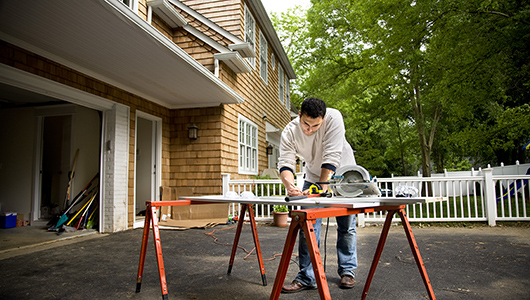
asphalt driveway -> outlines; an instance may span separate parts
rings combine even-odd
[[[97,234],[33,247],[4,251],[11,254],[0,261],[0,299],[162,299],[152,236],[149,243],[141,292],[135,293],[142,229],[137,229],[108,235]],[[435,227],[422,228],[415,226],[413,230],[437,299],[530,299],[530,229],[519,227],[493,227],[457,228]],[[213,229],[161,230],[161,237],[169,295],[169,299],[269,299],[283,246],[288,229],[261,224],[258,228],[268,285],[262,286],[258,263],[253,252],[246,260],[247,253],[242,249],[238,250],[231,275],[226,275],[231,247],[222,244],[231,244],[235,233],[233,225],[218,226]],[[367,299],[427,299],[427,294],[402,227],[393,225],[370,289]],[[358,228],[358,247],[359,267],[356,273],[357,286],[350,290],[338,289],[339,278],[336,272],[335,227],[329,227],[326,252],[322,236],[321,254],[326,254],[326,273],[332,299],[360,299],[382,226]],[[291,294],[282,294],[280,299],[301,300],[319,299],[318,291],[314,290]],[[245,224],[239,245],[251,252],[253,243],[249,225]],[[286,280],[291,281],[299,270],[294,256]],[[43,230],[42,234],[53,234]]]

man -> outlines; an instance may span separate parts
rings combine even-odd
[[[353,150],[346,140],[345,135],[345,129],[342,116],[338,110],[330,108],[326,109],[326,105],[323,100],[316,98],[308,98],[303,101],[298,117],[289,123],[283,131],[281,137],[279,162],[280,176],[289,196],[309,195],[309,187],[316,182],[327,182],[338,167],[346,165],[355,165]],[[340,288],[352,288],[355,284],[354,271],[357,267],[356,236],[355,215],[336,217],[338,228],[337,247],[338,265],[338,272],[341,279]],[[291,284],[283,286],[282,293],[293,293],[308,289],[317,289],[316,282],[307,245],[303,231],[300,231],[299,240],[299,263],[300,271]],[[297,155],[301,156],[306,162],[306,176],[302,191],[294,185],[294,173]],[[322,219],[318,219],[314,225],[315,235],[320,246],[320,232]],[[322,183],[322,189],[327,190],[328,186]]]

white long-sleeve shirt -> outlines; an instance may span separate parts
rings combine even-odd
[[[313,135],[309,136],[305,135],[300,124],[300,116],[289,123],[284,129],[281,136],[280,149],[280,154],[278,168],[280,169],[287,167],[294,171],[296,164],[296,155],[302,156],[306,163],[306,176],[305,180],[312,182],[319,182],[322,166],[328,164],[338,168],[345,165],[352,165],[356,164],[353,151],[345,137],[345,129],[343,119],[341,114],[338,110],[331,108],[327,108],[322,125]]]

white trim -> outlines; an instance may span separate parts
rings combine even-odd
[[[112,101],[103,98],[80,90],[24,71],[15,68],[4,64],[0,64],[0,82],[26,90],[28,90],[43,95],[98,110],[102,110],[111,109],[114,104]]]
[[[150,187],[153,189],[150,194],[154,194],[154,201],[158,201],[160,198],[160,191],[158,187],[162,186],[161,185],[162,171],[162,118],[149,114],[139,110],[136,110],[135,119],[135,149],[137,144],[137,126],[137,122],[138,118],[142,118],[154,122],[155,127],[154,130],[153,135],[155,139],[155,143],[153,151],[156,168],[155,171],[155,180]],[[134,197],[133,195],[134,200],[133,209],[135,210],[137,201],[136,194],[136,156],[135,154],[134,163],[135,168],[134,172],[134,180]],[[133,223],[133,228],[138,228],[144,226],[144,221],[136,221],[136,217]]]
[[[278,91],[279,93],[279,101],[283,104],[285,104],[285,75],[283,67],[280,65],[278,65],[278,77],[279,83],[278,81],[279,87]]]
[[[228,45],[228,48],[231,50],[239,52],[243,57],[255,57],[256,55],[249,42],[242,42],[237,44],[232,44]]]
[[[35,165],[34,163],[33,187],[32,200],[31,215],[30,222],[39,220],[41,216],[40,206],[42,175],[40,171],[41,167],[42,159],[42,141],[43,127],[42,125],[44,116],[36,116],[35,133],[35,148],[34,157]]]
[[[257,27],[256,23],[256,19],[255,19],[247,5],[245,5],[244,10],[243,30],[245,42],[249,43],[249,44],[254,53],[256,53],[256,27]],[[253,34],[252,39],[251,38],[252,43],[247,40],[247,20],[252,20],[253,22],[253,28],[251,34]],[[253,57],[247,57],[247,60],[252,67],[253,68],[255,68],[256,64],[256,60],[255,56],[251,56]]]
[[[249,65],[245,59],[240,56],[238,52],[230,52],[226,53],[218,53],[213,55],[215,60],[223,61],[230,69],[236,73],[250,73],[252,70],[251,66]]]
[[[260,77],[267,85],[268,83],[268,64],[269,66],[268,59],[268,43],[266,38],[260,29],[259,34],[259,38],[260,46],[259,44],[260,54],[259,64],[260,68]],[[263,66],[262,61],[265,65]]]
[[[187,25],[182,27],[184,29],[204,42],[210,46],[214,49],[220,52],[213,55],[214,59],[223,61],[227,64],[230,69],[236,73],[247,73],[251,72],[252,68],[248,65],[238,52],[232,51],[222,45],[194,27],[190,25]],[[215,73],[215,76],[218,77],[218,73]],[[218,69],[215,70],[218,71]]]
[[[239,103],[245,102],[245,99],[221,80],[172,41],[122,3],[115,0],[99,0],[100,4],[123,20],[128,21],[136,25],[137,29],[142,31],[166,48],[199,72],[203,76],[218,86],[227,95]],[[124,90],[130,92],[155,103],[171,109],[185,108],[189,105],[172,105],[139,91],[132,86],[125,85],[113,79],[95,72],[93,70],[83,67],[72,61],[51,53],[24,41],[0,31],[0,39],[17,46],[71,68],[91,77],[93,77]],[[205,104],[205,106],[211,106],[211,104]]]
[[[155,40],[160,43],[194,68],[205,77],[216,83],[221,88],[229,95],[240,103],[244,103],[244,98],[238,94],[225,83],[217,77],[210,71],[179,47],[171,40],[159,31],[154,28],[143,19],[137,15],[126,9],[122,9],[114,4],[112,0],[98,0],[105,3],[114,8],[114,12],[118,12],[147,33]],[[152,100],[154,102],[161,105],[161,102],[156,100]],[[141,96],[147,99],[151,100],[149,97]],[[171,2],[174,4],[175,0]],[[167,104],[163,105],[167,107]]]
[[[42,174],[41,174],[43,158],[43,147],[44,121],[46,117],[63,116],[72,116],[70,132],[71,139],[69,147],[70,147],[69,159],[73,158],[73,144],[75,143],[73,133],[74,132],[75,116],[76,109],[74,105],[70,104],[63,104],[61,105],[47,106],[35,108],[35,115],[36,119],[35,130],[35,135],[34,139],[35,143],[34,163],[33,168],[34,175],[33,176],[34,180],[32,184],[33,192],[32,191],[31,212],[31,217],[30,221],[38,221],[41,217],[41,213],[40,209],[42,204]]]
[[[107,143],[106,137],[107,127],[107,123],[108,111],[102,111],[101,117],[100,148],[100,155],[99,178],[99,201],[98,210],[99,218],[98,231],[102,233],[103,227],[102,220],[104,219],[103,210],[104,201],[105,197],[105,187],[103,181],[103,177],[105,174],[105,161],[107,153],[106,145]],[[128,216],[125,217],[128,219]],[[128,222],[128,220],[125,221]]]
[[[171,3],[188,14],[202,23],[225,37],[231,41],[236,44],[241,44],[245,42],[237,37],[210,20],[188,6],[181,2],[176,0],[167,0]]]
[[[258,142],[259,134],[258,130],[259,130],[258,126],[247,118],[240,114],[238,114],[238,154],[238,173],[248,175],[257,175],[259,171],[259,163]],[[252,151],[254,148],[256,152],[255,159],[254,157],[255,171],[250,166],[249,168],[245,167],[246,166],[241,167],[242,162],[241,161],[241,145],[249,145],[246,143],[241,144],[240,139],[240,122],[242,121],[255,129],[256,133],[255,139],[256,143],[255,148],[251,145],[250,148]],[[245,160],[249,156],[244,155]],[[252,152],[250,157],[252,159]],[[252,162],[249,163],[252,164]]]
[[[186,20],[176,9],[165,0],[148,0],[146,4],[150,8],[163,20],[169,25],[173,28],[182,27],[187,24]]]

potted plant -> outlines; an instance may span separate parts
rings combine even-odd
[[[273,225],[279,227],[286,227],[287,225],[288,215],[289,211],[287,206],[285,205],[274,205],[273,208]]]

